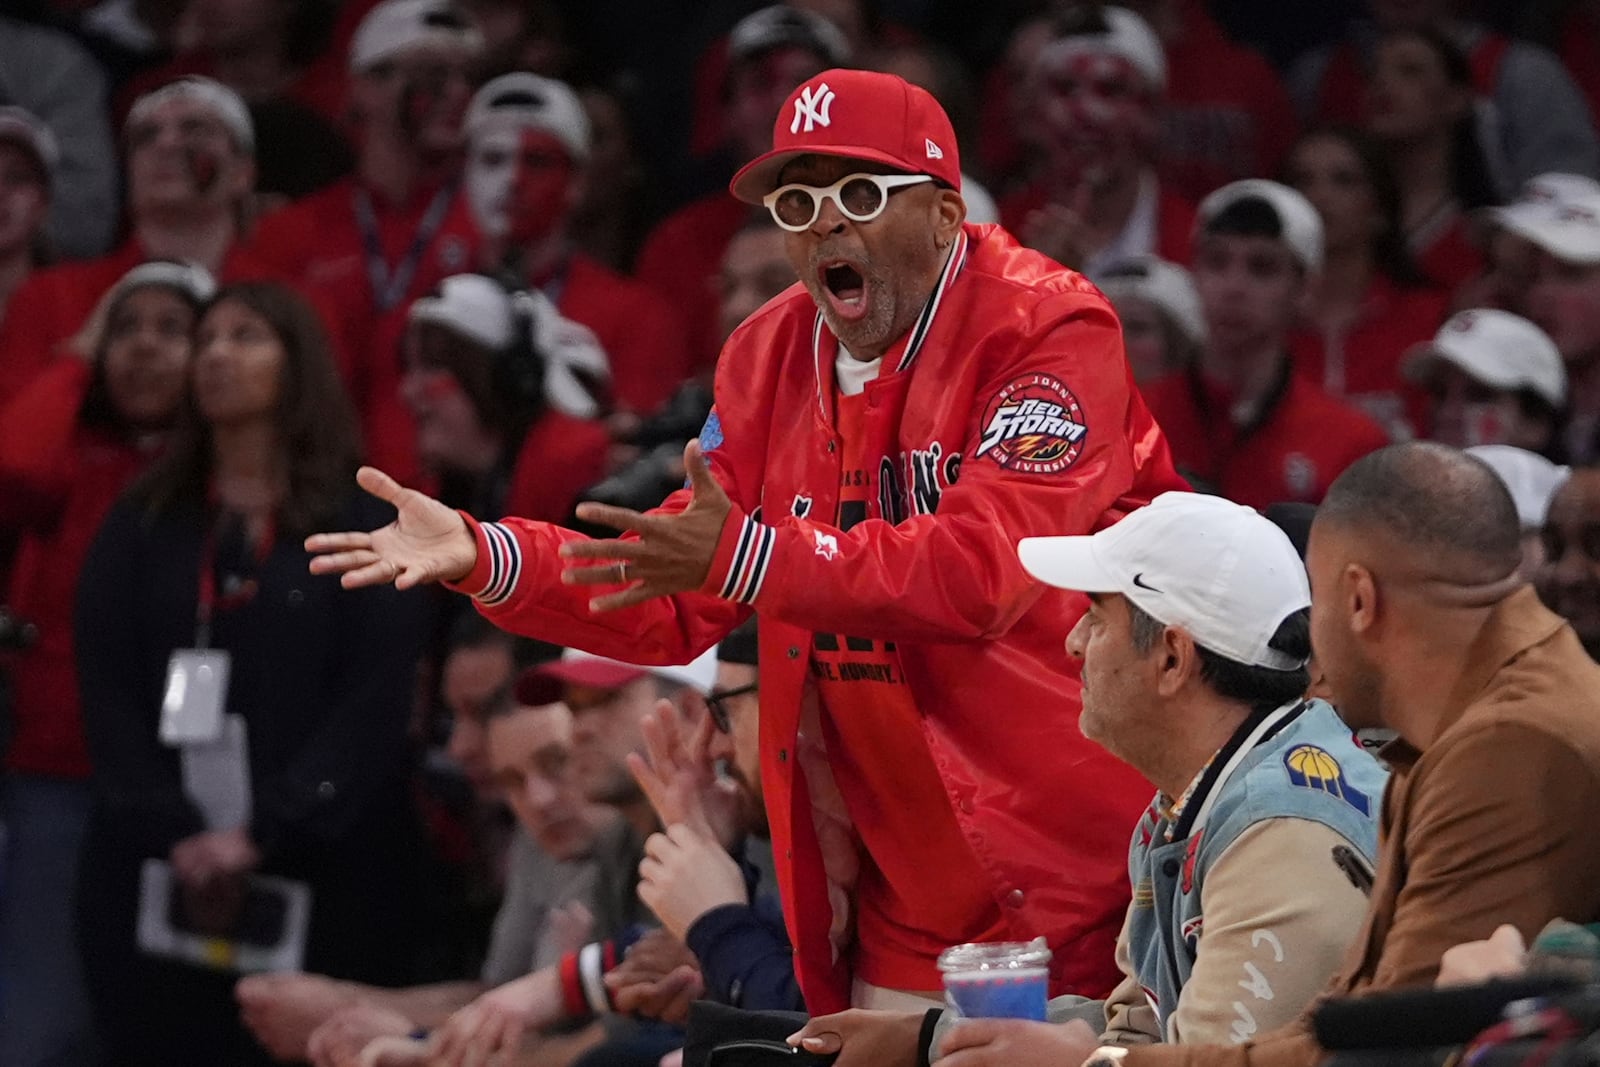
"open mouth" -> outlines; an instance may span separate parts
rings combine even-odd
[[[819,279],[830,300],[836,314],[848,320],[855,320],[865,316],[868,303],[864,277],[860,269],[848,261],[837,260],[821,264],[818,271]]]

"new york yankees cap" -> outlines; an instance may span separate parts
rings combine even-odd
[[[1017,546],[1024,569],[1046,584],[1083,593],[1119,593],[1164,625],[1184,630],[1197,644],[1234,662],[1278,670],[1294,670],[1305,664],[1268,645],[1285,618],[1311,605],[1305,568],[1292,542],[1280,527],[1252,509],[1218,497],[1186,492],[1167,492],[1115,524],[1092,535],[1025,538]]]
[[[732,194],[743,202],[760,205],[763,196],[775,189],[781,168],[796,157],[813,154],[845,157],[880,163],[911,174],[926,174],[958,190],[962,183],[958,150],[950,119],[931,94],[895,75],[865,70],[829,69],[805,81],[792,93],[780,110],[774,125],[773,148],[742,168],[729,184]]]

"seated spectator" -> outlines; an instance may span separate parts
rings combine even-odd
[[[1320,214],[1325,240],[1323,267],[1308,296],[1306,313],[1290,344],[1295,367],[1330,394],[1358,406],[1399,440],[1414,436],[1422,400],[1414,388],[1407,389],[1400,368],[1405,351],[1432,336],[1446,314],[1449,293],[1428,284],[1412,261],[1401,231],[1399,188],[1383,148],[1353,128],[1329,127],[1305,135],[1290,152],[1285,168],[1286,183],[1306,196]]]
[[[1566,462],[1585,466],[1600,457],[1600,192],[1573,196],[1550,212],[1531,212],[1506,224],[1536,247],[1533,280],[1527,296],[1528,315],[1554,342],[1565,365],[1569,403],[1562,435]]]
[[[1568,621],[1590,656],[1600,659],[1600,543],[1595,534],[1600,527],[1600,469],[1576,468],[1550,499],[1543,530],[1544,565],[1533,580],[1545,605]]]
[[[573,249],[568,227],[579,202],[591,143],[589,123],[577,95],[563,83],[521,73],[502,76],[484,86],[472,99],[466,122],[469,155],[465,179],[471,211],[484,238],[480,263],[487,270],[505,270],[520,284],[542,291],[563,316],[593,331],[608,360],[615,407],[626,412],[649,413],[694,371],[681,320],[663,298],[640,283],[617,274]]]
[[[1407,374],[1425,386],[1429,399],[1424,425],[1427,438],[1458,448],[1485,445],[1510,445],[1556,459],[1561,455],[1560,424],[1568,389],[1561,357],[1551,339],[1525,318],[1493,309],[1475,309],[1457,313],[1446,322],[1432,341],[1416,350],[1407,361]]]
[[[1287,344],[1301,300],[1322,265],[1322,233],[1316,210],[1299,193],[1273,182],[1250,180],[1226,186],[1202,202],[1196,236],[1193,275],[1207,329],[1207,342],[1196,365],[1145,386],[1145,401],[1168,437],[1176,463],[1193,484],[1257,508],[1276,502],[1318,502],[1334,478],[1353,460],[1387,443],[1385,430],[1356,409],[1328,395],[1317,384],[1293,372]]]
[[[721,87],[723,121],[721,125],[730,171],[769,150],[774,120],[787,97],[805,80],[826,69],[849,64],[849,48],[841,32],[825,19],[781,3],[755,11],[735,25],[729,36],[726,71]],[[666,298],[682,314],[689,339],[692,370],[699,372],[713,367],[720,348],[716,310],[711,291],[728,241],[743,225],[749,209],[720,187],[670,214],[650,232],[637,260],[636,277]]]
[[[608,1028],[586,1027],[580,1040],[585,1048],[600,1041],[636,1038],[657,1047],[652,1062],[681,1042],[681,1032],[627,1026],[602,977],[618,965],[642,935],[636,889],[644,839],[659,827],[653,808],[629,767],[646,750],[644,726],[659,701],[668,700],[683,709],[710,694],[717,669],[711,651],[685,666],[641,667],[569,649],[559,661],[533,668],[518,679],[517,700],[533,707],[559,699],[573,711],[572,772],[587,801],[614,806],[623,818],[596,851],[602,872],[596,893],[595,927],[601,938],[491,990],[454,1012],[441,1028],[427,1038],[393,1050],[394,1063],[425,1062],[450,1067],[480,1063],[492,1055],[513,1056],[523,1045],[523,1036],[605,1019]]]
[[[1090,276],[1113,263],[1150,252],[1175,262],[1187,262],[1195,212],[1190,204],[1162,186],[1156,173],[1160,103],[1168,77],[1160,43],[1144,20],[1127,9],[1116,7],[1076,8],[1052,22],[1050,41],[1040,49],[1030,73],[1032,98],[1044,140],[1041,173],[1030,185],[1001,199],[1002,222],[1026,245]]]
[[[1362,930],[1323,995],[1343,996],[1432,984],[1446,949],[1510,923],[1527,937],[1558,915],[1585,923],[1600,919],[1600,855],[1594,847],[1589,814],[1600,799],[1600,673],[1571,628],[1544,608],[1519,578],[1518,522],[1513,504],[1491,471],[1477,461],[1439,445],[1410,442],[1358,459],[1331,488],[1314,521],[1307,560],[1314,595],[1310,634],[1341,717],[1352,727],[1387,725],[1400,735],[1381,752],[1392,773],[1383,800],[1378,868]],[[1327,1061],[1304,1012],[1292,1023],[1233,1044],[1147,1045],[1112,1054],[1126,1067],[1307,1067]],[[1017,1056],[1009,1041],[1036,1024],[1009,1020],[968,1020],[943,1045],[952,1067],[1021,1067],[1116,1060],[1097,1052],[1098,1036],[1080,1021],[1065,1025],[1049,1059]]]
[[[1471,68],[1455,46],[1434,30],[1389,30],[1378,43],[1366,85],[1364,127],[1389,153],[1400,188],[1400,222],[1407,248],[1425,277],[1450,289],[1472,278],[1481,268],[1481,256],[1468,237],[1467,212],[1499,202],[1499,190],[1484,158],[1473,115]]]
[[[59,265],[34,273],[13,295],[14,306],[27,306],[27,315],[9,315],[0,326],[0,403],[11,397],[89,325],[90,315],[103,295],[131,268],[151,258],[194,262],[225,282],[266,278],[272,270],[241,243],[254,179],[254,132],[244,103],[229,89],[205,79],[185,79],[168,85],[136,101],[127,125],[127,193],[131,235],[119,249],[99,259]]]
[[[104,70],[78,43],[57,30],[0,14],[0,101],[26,110],[50,130],[60,150],[59,165],[54,168],[48,233],[53,251],[66,258],[77,259],[102,255],[111,244],[117,228],[117,156],[107,115],[107,80]]]
[[[766,210],[747,212],[746,222],[730,241],[724,254],[716,287],[719,338],[725,340],[736,328],[765,304],[797,281],[795,270],[785,251],[783,231]]]
[[[201,76],[212,78],[236,91],[250,108],[258,148],[257,209],[263,213],[318,190],[349,172],[354,156],[339,127],[346,94],[344,55],[328,46],[339,7],[321,0],[271,0],[242,4],[232,0],[193,0],[185,6],[177,54],[170,62],[137,75],[119,89],[115,110],[120,124],[132,99],[180,77]]]
[[[441,498],[482,518],[536,514],[544,521],[567,523],[581,490],[601,477],[610,441],[591,393],[607,381],[607,357],[590,331],[563,319],[541,292],[508,292],[498,281],[479,275],[456,275],[442,282],[439,295],[420,299],[410,308],[401,393],[417,424],[417,453],[426,473],[439,480]]]
[[[1094,281],[1111,300],[1122,325],[1126,354],[1136,382],[1144,384],[1174,373],[1183,372],[1195,364],[1206,342],[1206,328],[1199,298],[1188,270],[1151,255],[1113,265],[1095,276]]]
[[[1166,98],[1162,109],[1158,164],[1164,186],[1193,203],[1231,181],[1277,172],[1294,137],[1298,119],[1280,76],[1261,54],[1230,39],[1199,0],[1128,0],[1126,6],[1145,18],[1162,42],[1168,72]]]
[[[33,271],[47,260],[48,251],[45,224],[52,200],[53,174],[59,162],[59,147],[50,129],[24,109],[0,105],[0,321],[4,318],[11,297]]]
[[[1570,468],[1554,464],[1542,455],[1509,445],[1480,445],[1467,448],[1466,452],[1488,465],[1502,481],[1515,504],[1522,531],[1522,565],[1519,573],[1524,580],[1531,582],[1536,580],[1545,567],[1544,531],[1551,500],[1571,474]]]
[[[1104,1005],[1064,997],[1055,1007],[1086,1019],[1108,1046],[1237,1041],[1294,1019],[1337,968],[1366,911],[1366,897],[1359,882],[1374,863],[1385,774],[1328,704],[1303,698],[1310,681],[1309,592],[1299,553],[1278,526],[1250,510],[1212,497],[1170,492],[1096,536],[1024,538],[1018,552],[1031,575],[1049,585],[1090,594],[1090,609],[1067,637],[1067,653],[1084,664],[1084,733],[1148,776],[1159,790],[1131,838],[1128,863],[1134,892],[1116,954],[1125,978]],[[876,1024],[915,1049],[923,1019],[915,1014],[872,1020],[842,1016],[813,1020],[796,1037],[806,1051],[851,1053],[852,1030]],[[1077,1063],[1069,1035],[1058,1026],[1035,1024],[1010,1035],[1009,1052],[1022,1063]]]
[[[471,92],[469,70],[482,48],[482,37],[447,0],[383,0],[362,19],[349,47],[349,114],[357,156],[354,174],[262,219],[255,241],[260,257],[309,293],[332,333],[345,383],[360,416],[368,458],[408,477],[415,475],[414,432],[398,395],[400,341],[406,329],[406,309],[446,277],[473,268],[477,239],[465,197],[458,195],[463,114]]]
[[[374,521],[377,510],[350,493],[356,460],[355,429],[313,311],[284,286],[243,282],[220,291],[199,322],[190,388],[171,446],[140,482],[114,506],[89,551],[78,587],[74,641],[93,791],[76,902],[81,955],[103,1044],[117,1064],[254,1063],[262,1058],[236,1017],[229,965],[207,967],[149,954],[136,935],[141,902],[209,935],[230,932],[253,873],[278,875],[307,885],[314,900],[304,946],[304,967],[330,976],[387,984],[405,980],[412,964],[417,830],[409,794],[406,739],[422,632],[420,602],[388,592],[349,592],[336,581],[309,576],[302,541],[306,531],[332,521]],[[183,745],[161,726],[171,653],[199,647],[231,662],[213,742]],[[143,870],[151,859],[168,864],[177,897],[142,900]]]
[[[563,943],[569,916],[592,916],[603,911],[595,897],[603,874],[593,850],[615,818],[603,808],[585,802],[571,772],[571,711],[559,703],[534,707],[518,703],[507,686],[484,708],[485,759],[495,795],[515,812],[518,828],[510,843],[505,897],[498,911],[487,959],[477,980],[388,989],[311,974],[260,975],[240,980],[236,992],[245,1021],[269,1052],[283,1060],[332,1064],[350,1062],[369,1041],[382,1036],[403,1036],[435,1026],[488,989],[554,963],[583,943]],[[624,872],[605,871],[606,878]]]
[[[767,851],[769,831],[760,780],[759,743],[759,688],[756,623],[752,618],[722,640],[717,649],[717,682],[706,700],[709,714],[696,727],[662,706],[651,724],[662,742],[650,748],[650,761],[629,761],[665,829],[646,840],[646,858],[641,864],[639,894],[667,931],[688,946],[698,964],[679,977],[693,994],[750,1010],[805,1010],[792,967],[792,951],[776,889],[760,887],[761,869],[752,858],[752,845]],[[620,1010],[628,1010],[642,995],[626,960],[606,977]]]
[[[1303,118],[1309,122],[1356,122],[1362,114],[1363,84],[1374,63],[1374,51],[1382,34],[1396,30],[1427,29],[1442,33],[1466,60],[1489,155],[1500,186],[1510,189],[1538,174],[1555,171],[1600,177],[1600,148],[1584,99],[1554,55],[1533,44],[1504,37],[1457,14],[1467,7],[1452,0],[1367,0],[1373,21],[1353,23],[1345,40],[1301,57],[1290,74],[1290,89]]]
[[[90,764],[80,717],[71,614],[79,573],[96,532],[115,500],[162,449],[185,394],[196,318],[214,288],[208,274],[196,268],[161,262],[137,266],[107,293],[84,351],[52,365],[0,410],[0,533],[20,535],[17,565],[0,603],[38,630],[34,643],[2,664],[12,692],[0,800],[8,869],[0,914],[0,1062],[21,1066],[88,1059],[93,1044],[86,992],[75,949],[72,902],[90,798]]]
[[[1523,234],[1528,225],[1537,227],[1541,220],[1553,213],[1559,213],[1575,199],[1600,195],[1600,182],[1578,175],[1553,173],[1536,176],[1524,183],[1514,202],[1486,210],[1475,222],[1484,261],[1482,273],[1455,289],[1455,307],[1493,307],[1528,316],[1527,297],[1534,280],[1539,248]]]

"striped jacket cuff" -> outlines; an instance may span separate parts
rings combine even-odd
[[[522,571],[522,549],[513,532],[499,522],[484,522],[479,525],[489,564],[487,584],[472,596],[481,604],[489,607],[500,604],[509,599],[516,587]]]
[[[732,561],[718,595],[722,598],[748,605],[753,604],[763,585],[772,557],[777,531],[748,515],[743,517]]]

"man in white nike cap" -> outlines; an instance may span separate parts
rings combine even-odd
[[[1302,560],[1282,529],[1251,509],[1212,496],[1172,491],[1092,536],[1025,538],[1018,548],[1027,572],[1048,585],[1089,594],[1091,606],[1066,639],[1067,654],[1083,663],[1083,733],[1148,777],[1160,790],[1131,837],[1130,866],[1133,895],[1116,953],[1125,977],[1103,1006],[1064,996],[1051,1004],[1052,1023],[1006,1022],[1002,1035],[985,1019],[913,1028],[905,1017],[857,1013],[812,1020],[798,1037],[806,1051],[859,1053],[919,1031],[933,1035],[924,1057],[970,1050],[958,1060],[1026,1067],[1081,1064],[1097,1045],[1224,1041],[1294,1019],[1333,972],[1362,920],[1367,901],[1359,885],[1371,871],[1385,774],[1327,703],[1306,699],[1310,595]]]

